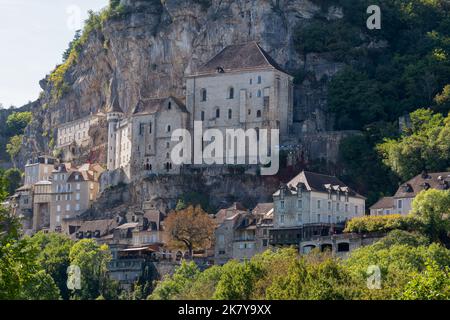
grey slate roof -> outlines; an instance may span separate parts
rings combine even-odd
[[[278,65],[276,61],[270,57],[268,53],[261,48],[257,42],[253,41],[243,44],[231,45],[226,47],[214,57],[201,67],[199,69],[199,74],[217,73],[217,68],[222,68],[225,72],[235,70],[269,68],[276,69],[285,73],[287,73],[282,67]]]
[[[292,192],[297,192],[297,188],[299,184],[303,184],[307,191],[312,191],[328,193],[328,188],[330,188],[334,191],[346,192],[347,190],[349,196],[351,196],[365,199],[366,198],[356,192],[350,188],[336,177],[322,174],[305,171],[303,171],[287,183],[287,189]],[[276,196],[280,194],[280,189],[274,195]]]
[[[389,209],[394,208],[394,198],[392,197],[383,197],[370,207],[371,210],[382,209]]]
[[[174,102],[176,107],[182,112],[187,112],[185,105],[181,100],[175,97],[171,96],[167,98],[158,98],[144,99],[140,99],[133,112],[134,115],[147,114],[154,114],[160,111],[166,102],[170,100]]]
[[[435,173],[425,173],[418,175],[405,183],[401,185],[394,196],[396,198],[403,198],[414,197],[423,190],[430,189],[448,190],[450,186],[450,172],[439,172]]]

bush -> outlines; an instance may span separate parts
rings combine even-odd
[[[382,232],[386,233],[393,230],[419,230],[420,223],[415,217],[396,214],[391,215],[375,216],[370,216],[358,217],[354,218],[347,222],[344,232],[351,233],[349,232],[361,233]]]

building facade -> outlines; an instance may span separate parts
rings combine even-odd
[[[248,150],[245,158],[238,157],[236,147],[231,147],[235,140],[232,135],[227,135],[226,130],[255,129],[255,138],[259,139],[260,129],[279,129],[281,140],[287,137],[291,129],[293,120],[293,77],[288,74],[255,42],[245,44],[228,46],[186,79],[186,98],[181,99],[171,96],[167,98],[141,99],[130,115],[125,115],[118,104],[118,100],[114,99],[108,108],[107,116],[108,126],[108,154],[107,167],[109,171],[122,170],[130,180],[142,174],[172,174],[180,172],[180,166],[172,162],[171,155],[172,148],[179,142],[170,140],[175,129],[188,129],[192,138],[191,156],[179,155],[186,158],[185,165],[194,164],[194,151],[202,151],[209,142],[200,137],[201,150],[194,147],[196,122],[201,122],[199,130],[216,129],[224,136],[222,155],[212,155],[227,163],[227,159],[234,159],[234,163],[249,164]],[[204,159],[207,164],[213,159]]]
[[[90,139],[89,132],[90,128],[98,124],[101,117],[104,117],[104,114],[98,113],[99,114],[92,115],[70,122],[65,123],[61,125],[57,128],[57,139],[56,148],[61,149],[69,146],[75,144],[78,146],[85,146],[89,143]]]
[[[408,214],[412,209],[412,204],[415,197],[422,191],[431,189],[444,190],[450,190],[450,172],[445,172],[431,173],[423,172],[401,185],[393,197],[385,197],[379,200],[377,203],[370,207],[370,211],[371,215],[394,214]]]
[[[87,164],[77,168],[73,167],[69,164],[58,164],[52,174],[51,193],[50,216],[50,230],[69,234],[73,233],[66,221],[70,221],[75,217],[79,215],[91,207],[93,203],[97,198],[99,193],[99,177],[103,170],[99,165]]]
[[[303,240],[313,236],[323,236],[333,233],[338,232],[344,228],[345,222],[354,217],[365,215],[365,198],[355,192],[335,177],[304,171],[303,171],[289,182],[281,187],[273,196],[274,202],[274,218],[273,222],[274,226],[270,231],[271,245],[297,245]]]

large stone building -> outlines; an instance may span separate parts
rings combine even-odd
[[[56,166],[52,173],[50,215],[50,230],[70,234],[76,230],[71,230],[68,221],[79,215],[91,207],[93,203],[97,198],[99,191],[99,177],[103,170],[99,165],[86,164],[77,168],[65,163]]]
[[[122,169],[128,177],[134,177],[142,173],[179,173],[179,166],[174,165],[171,160],[170,153],[175,142],[171,142],[172,132],[176,129],[187,128],[189,116],[183,103],[178,99],[174,97],[159,99],[141,99],[135,108],[131,117],[125,118],[119,106],[115,105],[108,113],[108,170],[113,170]]]
[[[197,73],[188,76],[186,82],[186,103],[175,97],[148,99],[141,98],[131,115],[125,115],[120,107],[117,99],[113,99],[107,110],[108,130],[108,154],[107,167],[109,171],[122,170],[130,180],[143,173],[180,173],[180,167],[172,163],[171,152],[176,142],[171,141],[172,132],[177,129],[188,129],[194,138],[195,122],[202,122],[202,129],[218,129],[223,135],[225,144],[235,143],[230,136],[226,136],[226,129],[255,129],[258,136],[260,129],[279,129],[282,140],[288,136],[293,122],[293,94],[292,85],[293,77],[287,74],[255,41],[245,44],[228,46],[199,69]],[[224,147],[223,154],[224,163],[231,149]],[[191,161],[186,161],[188,165],[195,162],[191,154]],[[193,144],[191,150],[195,150]],[[248,158],[240,160],[248,161]]]
[[[412,203],[414,199],[421,191],[430,189],[445,190],[450,190],[450,172],[446,172],[430,173],[424,172],[411,179],[400,186],[393,197],[385,197],[381,199],[370,208],[370,214],[373,215],[398,214],[409,214],[412,208]]]
[[[271,244],[275,246],[290,245],[294,245],[298,246],[300,242],[313,236],[324,236],[338,232],[344,228],[345,222],[354,217],[365,215],[365,198],[354,191],[338,179],[336,177],[303,171],[289,182],[281,187],[273,196],[274,202],[274,228],[270,230]]]
[[[101,113],[96,114],[69,122],[64,123],[57,128],[57,139],[56,148],[61,148],[68,147],[74,144],[78,146],[86,146],[90,140],[89,131],[92,126],[98,125],[99,121],[105,115]]]

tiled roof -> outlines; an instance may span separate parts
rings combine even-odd
[[[100,236],[104,236],[112,232],[117,226],[118,225],[116,219],[105,219],[103,220],[82,221],[79,231],[77,232],[86,232],[90,231],[91,232],[100,231]]]
[[[440,172],[436,173],[425,173],[418,175],[405,183],[401,185],[394,196],[396,198],[403,198],[414,197],[423,190],[430,189],[430,188],[435,189],[446,190],[450,189],[450,172]]]
[[[293,193],[297,193],[297,188],[301,183],[309,191],[323,192],[328,193],[329,189],[333,191],[348,192],[348,195],[353,197],[364,198],[362,195],[360,195],[350,188],[336,177],[322,174],[305,171],[303,171],[286,184],[287,190]],[[276,196],[280,194],[280,189],[274,195]]]
[[[387,209],[394,208],[394,198],[392,197],[384,197],[380,199],[380,200],[370,207],[371,211],[373,209]]]
[[[276,69],[285,73],[286,73],[259,45],[258,43],[253,41],[243,44],[231,45],[226,47],[214,57],[201,67],[199,69],[199,74],[217,73],[218,68],[222,68],[224,72],[236,70],[249,69],[256,69],[267,68]]]
[[[252,213],[255,215],[265,215],[271,211],[274,207],[274,204],[272,203],[258,203],[256,207],[253,209]]]
[[[160,98],[140,99],[133,112],[134,115],[149,114],[154,114],[160,111],[164,105],[167,100],[172,100],[181,112],[188,112],[183,102],[178,98],[171,96],[167,98]]]

